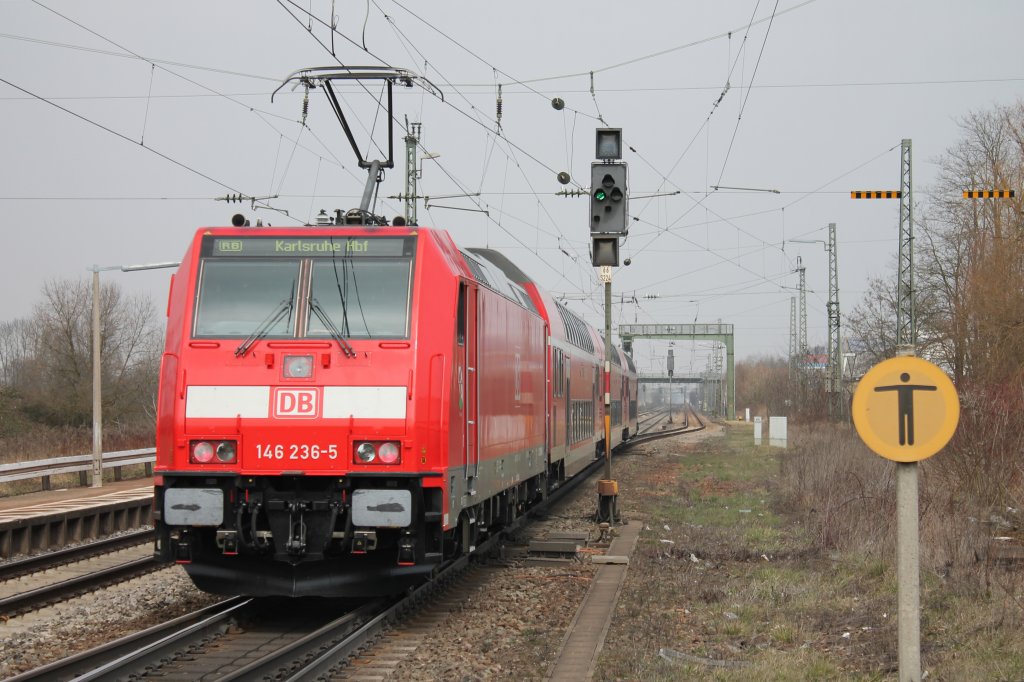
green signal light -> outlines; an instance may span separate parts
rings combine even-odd
[[[604,201],[607,197],[606,192],[602,189],[598,189],[594,194],[595,199],[598,201]]]

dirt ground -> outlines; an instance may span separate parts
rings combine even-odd
[[[681,438],[660,441],[622,458],[618,470],[625,482],[620,505],[630,517],[644,520],[645,528],[630,565],[595,680],[894,680],[898,678],[895,557],[817,549],[801,520],[807,511],[782,508],[776,493],[781,450],[754,446],[751,427],[742,423],[709,429],[703,439]],[[1001,589],[972,592],[923,570],[921,606],[922,670],[928,680],[1024,680],[1024,642],[1020,627],[1024,618],[1024,583],[1013,568],[1000,568]]]

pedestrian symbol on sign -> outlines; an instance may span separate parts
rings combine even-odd
[[[900,376],[900,380],[904,385],[881,386],[874,388],[874,392],[896,391],[898,396],[898,411],[899,445],[914,445],[914,400],[913,393],[918,390],[925,391],[936,391],[937,387],[933,385],[909,385],[910,374],[904,371]]]

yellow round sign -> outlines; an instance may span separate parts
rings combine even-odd
[[[932,456],[948,443],[955,431],[959,420],[960,405],[954,384],[939,367],[923,359],[911,356],[901,356],[881,362],[865,374],[853,395],[852,416],[857,432],[868,447],[879,455],[896,462],[916,462]]]

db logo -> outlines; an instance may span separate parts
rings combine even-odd
[[[279,388],[274,391],[273,402],[273,417],[278,418],[315,418],[319,416],[320,396],[318,389],[301,389]]]

